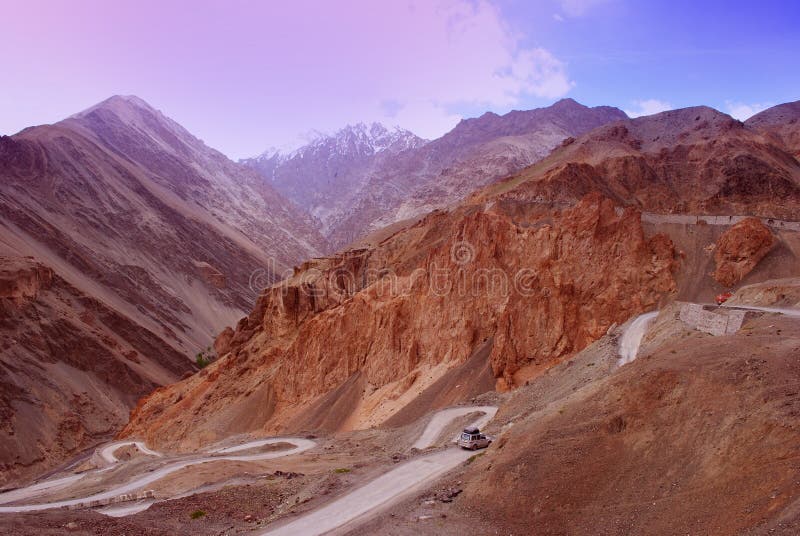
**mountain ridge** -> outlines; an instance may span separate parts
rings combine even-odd
[[[605,106],[589,108],[571,99],[563,99],[548,107],[524,111],[515,110],[500,116],[489,111],[479,117],[461,120],[452,130],[436,140],[424,141],[409,133],[409,141],[400,144],[400,150],[377,151],[372,154],[361,152],[331,164],[330,151],[314,152],[319,145],[330,145],[336,136],[316,141],[288,155],[271,154],[270,159],[259,162],[249,160],[244,163],[258,169],[262,176],[319,220],[321,232],[330,240],[332,249],[340,248],[380,228],[456,202],[474,189],[515,172],[542,158],[565,138],[580,134],[597,126],[627,117],[621,110]],[[344,128],[336,135],[350,132]]]
[[[736,120],[706,105],[668,111],[602,126],[556,149],[547,159],[476,194],[477,198],[486,195],[492,196],[505,191],[508,199],[560,198],[565,201],[573,202],[590,191],[598,190],[618,202],[647,211],[672,213],[755,215],[790,220],[798,220],[800,203],[800,162],[768,131]],[[786,203],[774,203],[775,198],[784,198]]]
[[[259,288],[283,278],[298,261],[318,255],[324,242],[307,216],[270,187],[256,173],[234,163],[139,98],[115,96],[55,124],[30,127],[13,136],[0,136],[0,254],[9,286],[28,279],[30,270],[17,267],[34,262],[52,276],[31,295],[0,297],[0,338],[0,391],[7,395],[0,401],[10,420],[0,433],[5,449],[0,454],[4,478],[23,478],[105,438],[123,424],[134,400],[156,386],[174,381],[194,369],[195,354],[207,351],[215,335],[249,309]],[[132,382],[120,385],[103,373],[111,369]],[[13,318],[39,318],[35,324],[16,326]],[[47,449],[58,433],[62,449]],[[74,356],[72,348],[86,348],[85,356]],[[166,370],[158,361],[169,359],[171,364]],[[67,428],[58,428],[60,421],[73,423]],[[93,386],[86,394],[80,384]],[[34,388],[36,397],[24,395]]]

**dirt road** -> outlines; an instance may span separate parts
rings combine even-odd
[[[149,449],[143,442],[137,441],[126,441],[122,442],[116,442],[106,446],[99,450],[98,453],[102,460],[108,463],[116,463],[120,460],[113,454],[119,449],[126,446],[134,446],[144,454],[157,457],[162,457],[161,453]]]
[[[120,495],[133,492],[168,475],[190,466],[219,461],[257,461],[271,459],[301,453],[316,446],[315,442],[307,439],[297,438],[273,438],[265,440],[258,440],[234,447],[211,451],[209,455],[175,462],[145,474],[131,481],[103,492],[80,498],[37,504],[5,506],[0,506],[0,513],[30,512],[63,507],[78,506],[96,501],[101,501],[111,499]],[[244,455],[218,455],[237,451],[241,451],[281,442],[289,443],[295,445],[292,449]],[[17,494],[11,499],[15,501],[38,495],[43,491],[55,489],[55,486],[44,483],[20,490],[14,490],[9,494]],[[77,475],[54,481],[59,489],[80,479],[83,475]],[[0,497],[0,501],[7,502],[5,497]],[[120,446],[113,446],[112,452]]]
[[[320,535],[354,526],[376,512],[410,493],[422,488],[465,461],[475,453],[458,448],[451,447],[407,462],[320,508],[295,520],[260,533],[264,536],[309,536]],[[473,412],[483,412],[484,416],[478,419],[474,424],[479,427],[483,426],[493,418],[497,411],[497,406],[479,406],[477,407],[461,407],[446,409],[435,414],[413,447],[423,449],[433,445],[444,429],[453,419]]]

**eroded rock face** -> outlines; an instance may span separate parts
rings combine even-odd
[[[234,335],[234,330],[230,327],[226,327],[217,337],[214,342],[214,349],[217,355],[223,355],[227,354],[231,342]]]
[[[767,226],[757,218],[747,218],[731,227],[719,240],[715,249],[715,255],[716,269],[714,273],[714,279],[724,286],[730,287],[741,281],[745,276],[751,272],[762,258],[771,250],[775,243],[775,238]]]
[[[308,404],[357,377],[357,399],[340,418],[349,428],[379,423],[404,406],[406,394],[429,383],[463,361],[489,337],[496,337],[490,361],[499,388],[512,388],[570,356],[604,334],[610,325],[654,306],[674,289],[674,250],[669,239],[661,235],[646,240],[636,210],[618,212],[610,201],[595,194],[564,211],[493,206],[465,206],[451,213],[435,213],[374,249],[349,251],[335,257],[305,263],[291,279],[264,292],[250,315],[240,321],[227,346],[228,354],[197,376],[155,392],[137,406],[123,435],[140,435],[157,445],[195,445],[229,433],[258,429],[286,429]]]

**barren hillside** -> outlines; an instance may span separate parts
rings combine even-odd
[[[194,356],[210,346],[216,333],[248,311],[259,289],[286,275],[294,263],[316,254],[324,241],[301,212],[264,183],[257,174],[226,159],[136,97],[115,97],[59,123],[29,128],[16,135],[0,138],[0,253],[9,257],[12,267],[27,255],[58,283],[20,302],[4,304],[5,325],[0,367],[9,418],[4,427],[3,477],[41,469],[113,432],[123,421],[134,398],[193,369]],[[76,305],[68,315],[52,303],[88,301],[120,321],[104,328],[76,319],[84,309]],[[135,348],[143,361],[122,389],[102,370],[133,362],[124,355]],[[109,338],[90,352],[77,349],[100,336],[98,330]],[[41,381],[49,366],[42,363],[54,363],[62,369]],[[68,321],[69,326],[30,335],[47,325],[60,326]],[[12,283],[22,276],[10,268],[5,277]],[[89,376],[97,389],[77,387]],[[30,333],[20,340],[18,330]]]

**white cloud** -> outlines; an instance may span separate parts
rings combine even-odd
[[[499,11],[488,2],[466,0],[414,3],[414,31],[405,30],[406,34],[414,34],[414,41],[404,40],[410,48],[402,58],[390,52],[384,61],[399,63],[394,71],[408,75],[400,79],[392,79],[381,89],[383,105],[375,119],[405,127],[424,137],[438,137],[453,127],[461,117],[452,111],[460,106],[501,109],[513,107],[525,97],[553,99],[566,95],[574,85],[568,74],[566,64],[544,48],[526,48],[521,46],[520,39],[509,27]],[[388,114],[384,103],[388,101],[398,104]],[[392,39],[388,35],[386,41],[394,46],[404,38]],[[395,31],[387,27],[388,34]]]
[[[565,21],[564,17],[560,14],[558,13],[554,13],[553,15],[553,19],[558,22],[563,22]]]
[[[381,122],[392,125],[396,124],[426,139],[434,139],[449,131],[463,118],[459,115],[449,113],[446,108],[439,103],[424,99],[417,99],[403,103],[402,107],[392,116],[385,116],[376,118]]]
[[[633,102],[634,108],[625,110],[625,112],[630,118],[656,114],[665,111],[673,109],[675,107],[668,102],[655,99],[647,99],[643,100],[638,100]]]
[[[738,120],[743,121],[764,110],[773,106],[771,103],[758,103],[748,104],[740,102],[730,101],[731,100],[725,102],[729,115]]]

